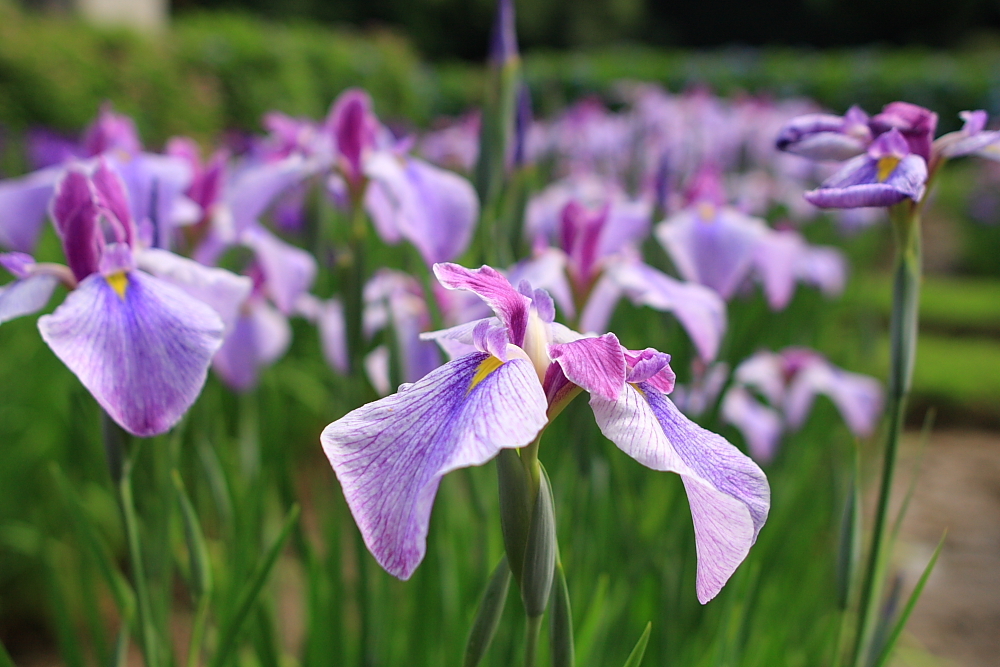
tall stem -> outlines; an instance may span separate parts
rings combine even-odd
[[[543,616],[539,615],[534,617],[530,616],[527,619],[527,626],[524,667],[535,667],[537,648]]]
[[[891,214],[896,245],[890,336],[891,351],[889,385],[886,408],[889,424],[883,463],[881,481],[868,562],[865,572],[861,598],[853,663],[858,667],[866,664],[878,617],[887,559],[886,552],[888,513],[898,450],[903,428],[907,398],[911,387],[918,333],[919,292],[921,279],[920,209],[916,205],[902,204],[891,209]]]

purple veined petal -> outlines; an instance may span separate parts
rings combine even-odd
[[[656,227],[655,236],[669,253],[681,276],[688,281],[699,283],[715,290],[725,299],[731,298],[750,270],[756,245],[769,229],[760,219],[750,217],[728,207],[721,208],[704,204],[679,212]]]
[[[317,269],[315,260],[308,252],[284,242],[260,225],[255,224],[245,228],[239,240],[254,251],[265,275],[265,288],[268,295],[283,313],[291,315],[300,296],[308,292],[315,278]]]
[[[176,423],[196,399],[204,383],[211,358],[222,343],[223,323],[212,309],[172,285],[139,271],[128,273],[123,284],[113,287],[102,275],[94,274],[85,279],[52,314],[40,317],[38,325],[43,339],[78,378],[111,417],[133,435],[147,437],[165,432]]]
[[[232,330],[241,307],[250,295],[253,285],[249,277],[236,275],[228,270],[206,266],[168,251],[154,248],[139,252],[136,259],[139,268],[152,275],[179,288],[186,293],[211,307],[221,318],[227,333]]]
[[[918,202],[923,196],[927,175],[927,165],[919,155],[911,154],[902,158],[889,176],[883,181],[879,181],[879,161],[865,155],[851,160],[819,188],[805,193],[807,201],[822,208],[886,207],[900,202],[908,198]]]
[[[416,383],[402,386],[397,393],[352,411],[323,430],[321,442],[343,488],[346,499],[369,550],[383,568],[396,577],[407,580],[424,556],[431,509],[441,476],[455,469],[487,463],[503,448],[517,448],[529,444],[546,423],[546,398],[530,361],[511,359],[479,379],[492,358],[485,354],[472,354],[441,366]]]
[[[64,171],[61,167],[52,167],[15,179],[0,181],[0,247],[12,250],[29,253],[33,252],[45,220],[45,216],[56,185]]]
[[[492,327],[500,327],[504,326],[497,317],[476,320],[439,331],[425,332],[420,334],[421,340],[436,342],[452,360],[480,351],[475,344],[475,331],[482,323],[486,322]]]
[[[433,271],[438,280],[445,288],[453,290],[467,290],[476,294],[487,303],[509,330],[511,343],[518,346],[523,344],[528,323],[531,300],[514,289],[504,276],[497,270],[485,265],[478,269],[470,269],[449,263],[440,263],[433,266]]]
[[[672,278],[653,268],[640,262],[620,262],[609,267],[608,274],[634,303],[673,313],[690,337],[703,360],[710,361],[715,358],[726,328],[726,314],[725,303],[715,291],[697,283],[685,283]]]
[[[746,442],[752,458],[761,463],[766,464],[772,461],[777,452],[783,430],[782,420],[777,411],[759,402],[748,390],[741,386],[734,386],[728,391],[723,399],[721,411],[723,420],[739,429]]]
[[[30,275],[0,287],[0,324],[19,317],[35,313],[46,307],[59,280],[54,275]]]
[[[253,226],[277,197],[294,185],[308,178],[320,168],[320,162],[307,159],[296,153],[280,161],[253,165],[235,174],[224,195],[230,211],[234,233],[238,234],[247,228]]]
[[[533,287],[546,290],[551,295],[555,302],[568,318],[575,317],[575,308],[569,282],[566,276],[566,256],[563,251],[555,248],[547,248],[532,258],[520,262],[508,271],[508,276],[511,284],[518,284],[523,280],[529,282]]]
[[[236,391],[245,392],[256,387],[260,371],[277,361],[287,350],[291,341],[292,333],[287,318],[267,303],[259,299],[252,299],[235,321],[235,325],[212,360],[213,369],[227,385]]]
[[[116,242],[131,246],[135,245],[136,230],[134,224],[134,220],[129,207],[129,199],[123,180],[109,165],[105,159],[100,158],[91,178],[96,201],[110,221]]]
[[[911,152],[926,160],[930,159],[931,147],[938,120],[937,114],[925,108],[913,104],[897,101],[886,105],[880,113],[871,118],[869,125],[874,133],[881,136],[896,129],[905,139]]]
[[[670,394],[675,386],[676,376],[669,364],[671,358],[669,354],[663,353],[650,347],[640,351],[624,350],[628,369],[626,381],[632,384],[647,382],[663,394]]]
[[[349,356],[347,344],[346,322],[342,302],[338,299],[331,299],[320,304],[316,319],[316,323],[319,329],[322,350],[327,363],[335,370],[344,374],[349,373]]]
[[[626,363],[624,351],[616,336],[612,332],[596,338],[583,338],[570,343],[549,345],[549,354],[554,362],[558,363],[569,380],[590,393],[598,395],[608,400],[614,400],[619,394],[626,381]]]
[[[605,436],[638,462],[655,470],[675,472],[681,475],[688,497],[694,524],[698,561],[696,584],[698,600],[703,604],[714,598],[748,553],[767,517],[770,501],[770,492],[765,475],[755,463],[723,438],[696,425],[681,414],[669,399],[646,382],[635,386],[626,383],[617,399],[611,401],[592,393],[590,400],[598,424]]]
[[[791,382],[783,407],[789,424],[794,430],[802,427],[812,406],[815,395],[820,393],[829,396],[840,412],[852,433],[859,437],[867,437],[873,433],[881,413],[882,392],[880,383],[871,377],[845,371],[834,366],[824,359],[818,358],[800,371]]]

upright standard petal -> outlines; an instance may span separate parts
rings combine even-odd
[[[482,353],[468,355],[434,370],[415,384],[402,386],[399,392],[353,411],[327,427],[321,437],[322,444],[342,486],[351,511],[373,556],[388,572],[404,580],[409,578],[424,556],[431,508],[441,477],[454,469],[487,463],[503,448],[515,448],[528,445],[546,423],[546,398],[531,363],[518,358],[496,366],[497,359]]]
[[[63,173],[62,168],[52,167],[18,178],[0,182],[0,247],[21,252],[33,252],[45,220],[45,214],[52,196],[55,185]]]
[[[518,346],[523,345],[528,323],[529,310],[531,299],[517,291],[499,271],[485,265],[478,269],[469,269],[452,263],[440,263],[433,266],[434,273],[441,285],[450,290],[467,290],[473,292],[489,305],[509,331],[511,343]]]
[[[684,417],[668,398],[646,382],[636,385],[626,384],[615,401],[593,394],[590,400],[598,424],[605,436],[638,462],[655,470],[676,472],[681,475],[691,507],[698,557],[696,584],[698,598],[704,605],[716,595],[748,553],[767,517],[770,503],[770,491],[765,475],[755,463],[723,438],[700,427]]]
[[[53,314],[41,317],[38,324],[43,339],[79,379],[111,417],[133,435],[147,437],[165,432],[173,426],[196,399],[204,383],[211,358],[222,343],[223,322],[210,307],[184,293],[178,288],[139,271],[133,271],[116,279],[94,274],[83,281]]]

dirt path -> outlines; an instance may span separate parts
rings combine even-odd
[[[909,623],[909,643],[920,645],[949,664],[964,667],[1000,667],[1000,432],[962,431],[938,431],[932,434],[922,462],[920,479],[903,530],[897,556],[909,586],[916,582],[945,529],[949,532],[939,562]],[[904,492],[917,449],[918,436],[912,433],[904,442],[901,461],[904,466],[899,485]]]

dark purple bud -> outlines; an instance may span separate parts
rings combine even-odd
[[[896,128],[907,141],[911,152],[921,156],[926,160],[930,160],[931,146],[933,140],[938,118],[937,114],[925,108],[905,102],[894,102],[885,106],[882,112],[872,118],[869,124],[873,132],[878,136]]]
[[[77,280],[82,280],[89,275],[98,271],[100,258],[104,245],[104,240],[98,224],[99,213],[90,179],[78,169],[71,168],[57,185],[51,213],[61,237],[67,262]]]
[[[86,156],[92,157],[110,150],[120,150],[130,155],[141,151],[141,144],[133,120],[127,116],[115,113],[110,103],[105,103],[102,107],[98,117],[86,130],[83,139],[83,151]]]
[[[359,184],[363,175],[362,168],[363,153],[374,145],[377,121],[371,109],[372,105],[370,96],[363,89],[353,88],[343,92],[334,103],[327,120],[327,128],[332,132],[341,167],[347,180],[354,186]]]
[[[498,0],[496,14],[491,37],[489,60],[492,64],[501,66],[517,58],[518,54],[515,15],[513,0]]]

